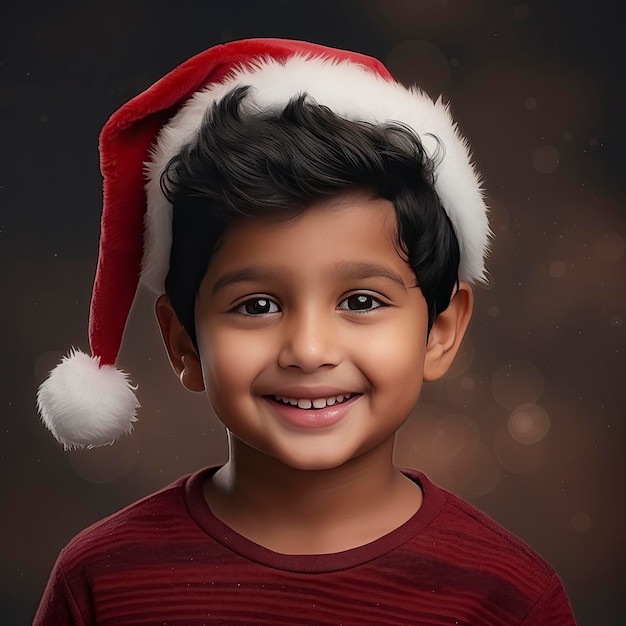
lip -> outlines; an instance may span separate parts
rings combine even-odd
[[[288,426],[300,429],[318,429],[332,426],[341,421],[359,399],[362,394],[353,394],[351,398],[341,403],[319,409],[302,409],[296,406],[286,404],[276,401],[273,396],[263,396],[274,412],[278,414],[281,421]],[[332,389],[330,394],[326,392],[331,388],[324,388],[323,393],[319,393],[320,389],[315,391],[315,395],[307,394],[293,394],[296,388],[291,388],[289,393],[275,394],[306,399],[311,399],[343,394]],[[344,391],[343,395],[349,393]]]

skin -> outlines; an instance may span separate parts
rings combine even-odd
[[[469,285],[461,283],[447,310],[438,316],[428,334],[426,304],[413,273],[395,247],[396,219],[391,202],[362,192],[345,194],[315,204],[295,218],[283,221],[254,219],[231,226],[210,264],[198,294],[196,306],[197,352],[164,294],[157,302],[157,315],[170,360],[185,388],[204,392],[229,434],[229,460],[205,485],[205,497],[214,514],[240,534],[272,550],[288,554],[330,553],[357,547],[377,539],[407,521],[421,507],[422,491],[393,465],[393,438],[418,400],[423,381],[441,378],[453,361],[469,323],[474,300]],[[348,401],[320,411],[287,407],[274,396],[307,399],[352,394]]]

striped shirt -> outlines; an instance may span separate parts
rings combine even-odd
[[[180,480],[82,531],[63,549],[56,562],[34,621],[34,626],[159,624],[170,626],[212,624],[297,624],[446,625],[567,626],[575,623],[565,591],[553,569],[531,549],[474,507],[430,482],[423,474],[408,469],[404,472],[424,490],[423,505],[412,518],[391,533],[364,546],[334,554],[310,555],[285,555],[273,552],[242,537],[211,514],[203,495],[203,483],[214,468],[207,468]]]

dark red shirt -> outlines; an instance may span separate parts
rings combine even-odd
[[[204,499],[202,486],[211,468],[190,475],[82,531],[62,550],[50,578],[34,622],[35,626],[160,624],[165,625],[236,624],[297,624],[446,625],[567,626],[575,623],[565,591],[553,569],[530,548],[466,502],[432,484],[423,474],[405,471],[425,492],[422,507],[411,519],[391,533],[367,545],[335,554],[298,556],[277,554],[243,538],[213,516]]]

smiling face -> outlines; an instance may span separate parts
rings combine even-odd
[[[317,203],[293,219],[283,221],[254,219],[228,229],[208,269],[197,298],[196,319],[199,361],[164,304],[158,314],[173,365],[189,389],[205,388],[210,403],[238,446],[248,446],[295,469],[330,469],[378,448],[390,457],[395,432],[404,423],[419,396],[423,380],[440,376],[454,356],[470,314],[459,332],[457,323],[450,338],[436,323],[429,337],[427,333],[427,306],[412,271],[396,250],[396,215],[390,201],[355,192]]]

